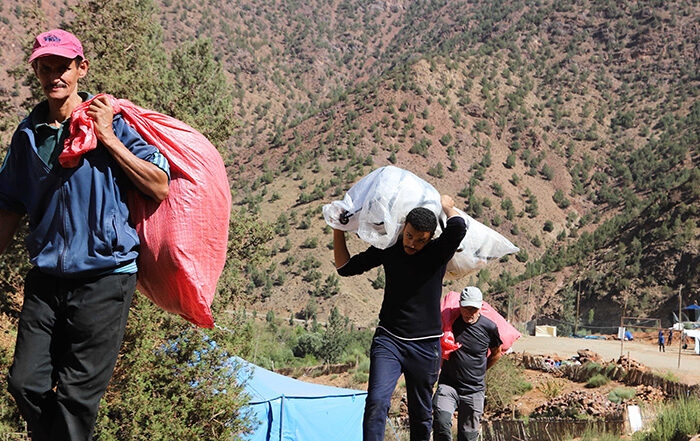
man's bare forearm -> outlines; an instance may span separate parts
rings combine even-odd
[[[4,253],[11,242],[19,226],[20,221],[22,217],[21,215],[10,211],[0,210],[0,254]]]
[[[349,252],[347,248],[345,237],[345,232],[340,230],[334,229],[333,231],[334,253],[335,267],[339,268],[346,264],[350,260],[350,256]]]
[[[104,97],[97,97],[92,102],[86,114],[95,121],[95,134],[118,164],[132,183],[143,193],[157,201],[162,201],[167,197],[169,190],[168,175],[156,165],[135,156],[122,142],[115,134],[113,128],[113,109],[108,99]]]
[[[500,346],[496,348],[491,348],[491,352],[488,358],[487,359],[487,370],[493,366],[502,356],[502,351]]]
[[[455,205],[454,201],[451,196],[447,195],[441,195],[441,204],[443,211],[448,218],[455,216],[459,216],[459,214],[454,207]]]
[[[117,138],[115,137],[103,143],[128,177],[139,190],[153,199],[160,202],[164,200],[167,196],[169,191],[167,174],[156,165],[137,157],[127,149],[125,145]]]

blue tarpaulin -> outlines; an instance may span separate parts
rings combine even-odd
[[[340,388],[304,382],[272,372],[237,357],[233,361],[241,366],[237,374],[239,381],[245,382],[245,390],[251,398],[250,405],[255,417],[260,423],[255,432],[244,438],[249,441],[362,441],[362,421],[367,391]]]
[[[694,314],[693,320],[697,322],[700,318],[700,306],[696,305],[691,305],[684,308],[682,309],[685,310],[692,311]],[[691,313],[690,311],[689,314]]]

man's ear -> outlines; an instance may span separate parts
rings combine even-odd
[[[85,59],[82,59],[80,65],[76,67],[79,71],[79,78],[84,78],[87,74],[89,66],[89,61]]]

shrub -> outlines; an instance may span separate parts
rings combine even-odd
[[[630,400],[636,396],[636,390],[632,388],[618,387],[611,391],[608,395],[608,399],[612,402],[617,403],[622,403],[623,401]]]
[[[673,372],[669,370],[670,371],[666,371],[661,377],[669,381],[676,382],[680,382],[680,380]]]
[[[354,383],[360,384],[361,383],[367,383],[369,379],[369,374],[367,373],[357,371],[353,374],[352,378]]]
[[[541,174],[543,175],[545,179],[550,181],[553,179],[554,175],[554,171],[549,165],[545,164],[544,164],[541,170]]]
[[[423,137],[419,142],[417,142],[409,149],[409,153],[418,154],[424,157],[428,158],[428,148],[432,145],[432,141]]]
[[[489,397],[487,404],[489,408],[494,410],[503,409],[509,405],[515,395],[520,395],[532,389],[532,385],[526,381],[523,369],[516,365],[508,356],[504,356],[491,368],[487,371],[486,378],[486,392]]]
[[[311,238],[308,238],[302,243],[300,247],[303,248],[309,249],[313,249],[317,248],[318,244],[318,238],[314,237],[309,237]]]
[[[355,383],[365,383],[369,381],[369,376],[370,360],[364,355],[359,361],[359,362],[354,370],[352,377],[352,381]]]
[[[452,140],[452,138],[451,134],[447,133],[440,138],[440,143],[445,147],[449,145]]]
[[[586,384],[586,387],[591,388],[596,388],[604,385],[610,382],[610,379],[606,376],[602,374],[597,374],[589,378],[589,379]]]
[[[295,357],[305,357],[306,355],[310,355],[317,356],[322,345],[322,336],[317,333],[309,333],[301,336],[298,341],[296,346],[292,350]]]
[[[441,162],[437,162],[439,163],[434,167],[431,167],[428,171],[428,175],[438,178],[443,178],[445,174],[444,172],[444,168]]]
[[[595,371],[597,371],[601,369],[602,367],[599,363],[591,362],[584,364],[584,367],[589,374]]]
[[[548,400],[555,398],[561,394],[564,388],[565,384],[564,380],[554,379],[550,379],[538,385],[537,388]]]
[[[633,439],[635,441],[668,441],[688,439],[689,435],[700,433],[700,401],[696,397],[691,399],[682,399],[671,403],[664,406],[658,414],[657,418],[653,423],[650,431],[636,434]]]
[[[571,202],[565,197],[563,192],[559,189],[557,189],[554,194],[553,197],[554,202],[556,203],[559,208],[564,209],[568,208],[570,206]]]
[[[375,289],[384,289],[385,287],[385,276],[384,271],[382,267],[379,267],[377,273],[377,277],[372,282],[372,287]]]

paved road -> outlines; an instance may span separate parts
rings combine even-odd
[[[671,372],[685,383],[692,384],[700,384],[700,356],[688,350],[682,350],[680,370],[678,366],[678,346],[674,344],[673,348],[666,347],[666,353],[658,352],[658,346],[647,342],[624,342],[624,353],[629,352],[630,357],[662,374]],[[621,345],[620,341],[612,340],[588,340],[563,337],[541,337],[523,336],[513,344],[513,350],[517,352],[524,352],[542,355],[556,355],[564,358],[568,358],[576,354],[578,349],[589,349],[599,354],[606,361],[617,359],[620,355]]]

